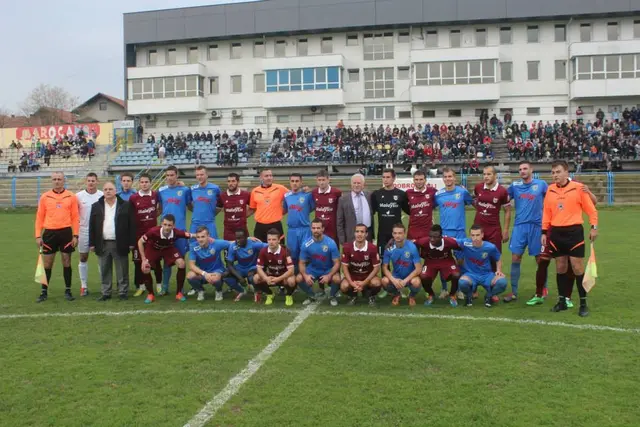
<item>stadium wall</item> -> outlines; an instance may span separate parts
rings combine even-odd
[[[26,147],[30,147],[32,141],[32,137],[35,136],[42,141],[48,141],[54,137],[59,137],[76,134],[82,129],[88,136],[94,132],[96,136],[95,141],[97,145],[106,145],[112,143],[113,127],[113,123],[92,123],[90,124],[82,124],[60,125],[43,126],[8,128],[0,129],[0,147],[4,148],[9,147],[12,141],[20,142]]]

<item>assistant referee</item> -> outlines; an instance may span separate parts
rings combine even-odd
[[[65,177],[63,172],[53,172],[52,177],[53,189],[44,193],[40,198],[36,215],[35,228],[35,236],[37,245],[42,249],[43,259],[47,283],[42,285],[42,291],[36,302],[44,302],[47,298],[51,275],[56,252],[60,251],[63,268],[63,273],[65,284],[65,300],[72,301],[76,298],[72,297],[71,288],[72,271],[71,264],[71,255],[78,243],[79,227],[79,211],[77,198],[74,193],[65,189]]]
[[[263,169],[260,174],[261,185],[253,189],[250,196],[250,208],[255,211],[254,215],[256,222],[254,230],[254,237],[263,242],[267,242],[267,231],[273,228],[280,232],[280,236],[284,235],[283,227],[281,222],[284,214],[283,205],[284,197],[288,190],[282,185],[273,183],[273,175],[271,169]]]
[[[564,161],[553,161],[552,166],[552,177],[553,183],[549,186],[544,200],[541,241],[543,248],[548,244],[551,255],[556,261],[557,282],[559,297],[558,303],[553,307],[552,311],[557,312],[567,310],[566,299],[573,282],[567,274],[569,261],[575,274],[580,300],[579,316],[585,317],[589,313],[586,300],[586,292],[582,285],[585,268],[584,262],[585,252],[585,245],[583,223],[583,212],[588,215],[591,228],[589,235],[591,242],[596,239],[598,231],[598,213],[588,193],[583,190],[583,185],[569,179],[568,163]]]

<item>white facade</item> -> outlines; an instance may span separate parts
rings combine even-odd
[[[147,132],[159,132],[207,130],[260,129],[265,133],[279,127],[306,127],[332,125],[340,118],[348,125],[370,123],[409,124],[475,121],[482,108],[502,118],[504,109],[511,109],[516,121],[573,119],[577,106],[582,106],[588,119],[601,107],[606,114],[613,109],[640,105],[640,15],[613,19],[504,23],[480,25],[389,29],[278,37],[251,38],[137,48],[136,66],[128,69],[128,114],[142,117]],[[269,70],[289,70],[322,67],[339,67],[338,88],[325,87],[321,90],[297,90],[291,74],[284,74],[287,91],[268,92],[265,74]],[[602,62],[608,68],[599,73]],[[154,78],[157,84],[146,88]]]

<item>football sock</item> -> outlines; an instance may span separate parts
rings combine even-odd
[[[223,289],[223,281],[221,280],[214,282],[213,285],[215,287],[216,291],[221,292]]]
[[[143,274],[143,278],[142,279],[145,286],[149,294],[155,296],[155,292],[150,273],[145,273],[147,274]]]
[[[315,296],[312,287],[311,287],[303,280],[302,282],[298,284],[299,288],[309,296],[309,297],[314,298]]]
[[[415,297],[419,292],[421,288],[419,287],[414,287],[414,286],[410,284],[409,286],[410,294],[409,296],[411,297]]]
[[[370,287],[368,291],[370,297],[373,296],[377,295],[380,292],[381,288],[382,287]]]
[[[45,275],[47,280],[47,284],[50,284],[50,281],[52,273],[52,269],[50,267],[49,269],[45,268]],[[46,292],[48,289],[48,285],[42,284],[42,290]]]
[[[285,286],[287,296],[288,295],[293,295],[293,294],[295,290],[295,286],[291,287],[287,286]]]
[[[87,288],[88,274],[88,263],[86,262],[79,262],[78,267],[79,275],[81,283],[81,287],[84,289]]]
[[[540,259],[538,263],[536,273],[536,296],[541,297],[543,294],[543,289],[547,286],[548,272],[549,261]]]
[[[423,280],[422,281],[422,286],[425,291],[429,296],[434,297],[433,284],[432,280],[429,280],[425,279]]]
[[[229,287],[230,288],[239,293],[244,293],[245,291],[244,289],[239,283],[235,277],[228,277],[227,279],[226,277],[226,282]]]
[[[177,275],[177,293],[182,293],[184,286],[185,279],[186,275],[186,269],[184,268],[178,268]]]
[[[450,296],[455,296],[458,290],[459,286],[459,277],[453,277],[452,275],[451,280],[451,287]]]
[[[63,267],[63,274],[65,285],[66,290],[70,290],[71,288],[72,274],[72,268],[70,267]]]
[[[168,289],[170,280],[172,275],[172,267],[170,266],[165,266],[163,269],[162,286],[164,289]]]
[[[340,289],[339,285],[335,284],[331,284],[330,287],[330,297],[334,298],[339,290]]]
[[[512,262],[511,265],[511,271],[510,275],[512,292],[515,296],[516,295],[518,294],[518,290],[519,282],[521,271],[521,265],[518,261],[518,263]]]
[[[164,278],[164,272],[160,263],[159,261],[154,267],[153,269],[155,274],[155,279],[156,283],[162,283]]]
[[[442,290],[445,291],[447,290],[447,284],[446,279],[445,281],[441,273],[440,275],[440,278],[442,286]]]
[[[586,306],[587,294],[582,284],[583,284],[584,274],[581,275],[577,275],[576,274],[575,279],[577,286],[580,299],[580,306]]]
[[[570,261],[569,263],[567,273],[566,272],[567,278],[567,289],[566,294],[565,296],[570,299],[572,295],[573,288],[574,280],[579,290],[580,289],[580,285],[582,281],[578,282],[576,277],[574,273]]]

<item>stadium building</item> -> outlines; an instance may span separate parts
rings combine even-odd
[[[606,113],[640,104],[640,0],[449,0],[265,0],[252,2],[124,14],[125,88],[128,115],[138,117],[147,131],[260,129],[267,134],[277,127],[333,126],[341,118],[346,125],[475,122],[483,109],[500,117],[509,109],[517,121],[574,119],[579,105],[588,119],[600,108]]]

